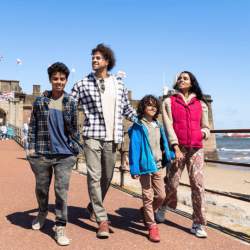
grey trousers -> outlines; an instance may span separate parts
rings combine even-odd
[[[49,189],[53,172],[55,177],[54,186],[56,200],[55,203],[56,225],[66,225],[68,219],[67,216],[67,195],[68,191],[71,172],[73,167],[76,162],[76,156],[57,156],[49,157],[38,155],[33,155],[28,158],[32,170],[35,176],[36,181],[36,185],[35,190],[40,214],[44,214],[48,212]]]
[[[84,138],[84,151],[86,160],[87,168],[87,176],[88,190],[90,199],[97,222],[99,222],[108,220],[107,213],[103,205],[103,202],[109,188],[113,175],[115,165],[116,157],[116,145],[113,141],[109,142],[88,138]]]

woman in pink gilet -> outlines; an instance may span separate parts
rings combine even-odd
[[[208,139],[209,133],[208,108],[197,79],[191,72],[183,71],[178,76],[174,88],[177,92],[171,96],[166,98],[163,102],[163,122],[170,144],[174,150],[176,155],[176,159],[173,163],[166,178],[166,198],[164,204],[158,211],[156,215],[157,222],[163,222],[165,219],[165,213],[168,207],[174,209],[177,207],[177,190],[182,172],[186,165],[189,176],[192,196],[193,214],[193,223],[191,229],[191,233],[195,234],[197,237],[206,238],[207,234],[205,230],[206,221],[205,214],[204,183],[203,175],[204,155],[202,139]]]

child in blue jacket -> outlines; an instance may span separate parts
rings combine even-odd
[[[137,111],[138,115],[138,119],[129,130],[130,141],[129,152],[129,159],[130,171],[132,178],[139,179],[142,187],[143,206],[141,210],[143,213],[145,225],[148,227],[149,233],[149,240],[156,242],[160,241],[159,231],[155,221],[154,214],[156,211],[162,204],[165,198],[164,177],[163,169],[174,157],[174,153],[169,149],[168,142],[163,127],[157,120],[160,110],[160,104],[158,99],[151,95],[146,95],[139,103]]]

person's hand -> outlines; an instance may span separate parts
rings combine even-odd
[[[34,149],[30,149],[29,151],[28,149],[28,156],[31,156],[35,154],[35,150]]]
[[[139,175],[132,175],[132,179],[139,179]]]
[[[204,140],[206,137],[205,131],[204,133],[202,130],[202,139]]]
[[[174,145],[174,148],[173,146],[175,153],[175,160],[176,166],[177,168],[182,161],[183,161],[184,157],[184,156],[180,149],[178,145]]]

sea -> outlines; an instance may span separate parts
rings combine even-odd
[[[250,165],[250,138],[242,138],[222,137],[216,137],[217,149],[219,160],[243,163],[249,163]]]

